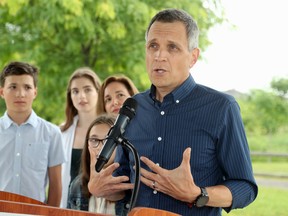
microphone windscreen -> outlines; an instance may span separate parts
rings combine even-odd
[[[137,101],[135,99],[131,98],[127,98],[124,103],[119,112],[119,114],[122,114],[129,117],[130,120],[135,116],[136,112],[137,105]]]

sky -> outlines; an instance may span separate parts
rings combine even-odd
[[[226,17],[234,26],[227,24],[223,24],[210,30],[209,35],[209,40],[213,43],[206,50],[201,52],[202,59],[198,61],[191,71],[196,82],[211,87],[220,91],[225,91],[233,89],[241,92],[246,93],[253,89],[269,90],[272,79],[277,78],[288,78],[288,12],[288,0],[222,0],[226,15]]]

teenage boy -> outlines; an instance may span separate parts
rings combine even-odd
[[[0,119],[0,190],[23,195],[46,203],[52,206],[59,206],[61,198],[61,165],[65,160],[60,129],[55,125],[41,118],[33,111],[32,106],[33,102],[37,95],[37,79],[39,71],[35,66],[22,62],[12,62],[3,69],[0,75],[0,95],[5,101],[6,107],[6,111]],[[46,194],[47,183],[49,185],[47,199]]]

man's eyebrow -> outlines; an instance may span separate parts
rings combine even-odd
[[[154,38],[152,39],[147,41],[147,43],[157,42],[156,41],[158,40]]]

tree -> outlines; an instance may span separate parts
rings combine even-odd
[[[263,90],[253,90],[247,99],[240,100],[239,102],[242,112],[243,117],[243,121],[247,130],[247,131],[256,133],[265,134],[272,134],[278,131],[280,128],[287,127],[288,123],[288,101],[282,97],[279,96],[271,92],[267,92]]]
[[[145,43],[144,38],[145,31],[151,17],[160,9],[173,7],[182,8],[191,13],[196,19],[201,30],[200,41],[200,46],[203,51],[210,43],[207,36],[208,30],[216,24],[223,21],[223,13],[219,0],[181,0],[160,1],[150,0],[143,1],[139,0],[0,0],[0,33],[1,37],[0,44],[1,55],[0,67],[13,60],[27,61],[40,67],[39,88],[39,94],[33,108],[45,118],[55,123],[59,123],[63,120],[65,99],[65,90],[69,76],[77,68],[83,66],[91,67],[102,79],[114,73],[123,73],[130,77],[141,91],[149,86],[149,81],[145,70],[144,57],[145,53],[144,47]],[[3,100],[0,109],[4,110]]]
[[[275,90],[280,96],[284,97],[288,96],[287,93],[288,95],[288,78],[284,79],[286,78],[280,78],[276,79],[276,78],[271,81],[271,88]]]

